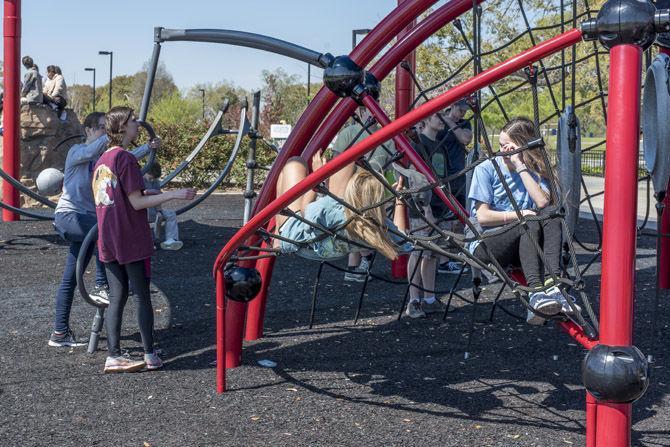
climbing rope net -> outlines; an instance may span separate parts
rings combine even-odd
[[[607,63],[600,59],[608,54],[594,42],[562,50],[480,90],[467,100],[472,112],[466,117],[472,124],[474,144],[465,168],[423,186],[396,191],[381,172],[375,171],[364,156],[356,161],[357,166],[372,173],[387,191],[385,199],[368,207],[382,207],[392,219],[396,200],[401,201],[423,221],[423,226],[406,232],[388,229],[420,252],[427,251],[462,262],[499,279],[531,310],[526,297],[534,290],[524,284],[523,276],[496,261],[489,251],[490,263],[484,263],[463,247],[477,239],[485,248],[487,239],[521,228],[527,232],[530,223],[560,219],[563,235],[562,275],[551,275],[552,284],[579,295],[588,323],[572,303],[571,319],[593,337],[598,329],[598,322],[590,299],[585,290],[583,277],[600,255],[601,221],[591,200],[603,193],[590,191],[580,172],[566,176],[571,185],[563,185],[552,169],[548,179],[552,201],[548,211],[538,215],[523,215],[499,166],[501,151],[494,150],[491,137],[496,126],[487,123],[487,119],[498,117],[498,124],[519,113],[519,104],[531,105],[525,111],[534,120],[536,139],[505,156],[539,149],[546,166],[569,162],[564,157],[571,157],[579,170],[581,155],[597,151],[605,145],[604,137],[590,144],[581,144],[580,120],[588,122],[591,129],[605,129],[607,79],[601,68]],[[453,60],[462,60],[458,66],[450,68],[446,77],[425,88],[422,83],[431,76],[413,72],[407,62],[401,66],[410,73],[417,91],[413,106],[430,100],[467,76],[466,72],[469,67],[475,75],[525,48],[536,45],[596,15],[587,0],[551,6],[545,14],[540,13],[537,5],[526,5],[523,0],[492,3],[485,8],[476,5],[470,13],[472,25],[466,26],[467,20],[457,20],[445,28],[446,34],[453,34],[451,43],[460,43]],[[477,165],[490,159],[517,217],[516,221],[486,232],[478,231],[468,218],[467,212],[458,205],[456,194],[464,191],[451,191],[450,182],[469,175]],[[314,227],[316,238],[306,241],[290,240],[270,228],[259,227],[256,232],[266,243],[261,246],[241,245],[228,260],[232,262],[249,261],[276,256],[281,252],[272,246],[270,239],[280,239],[304,249],[326,238],[334,238],[349,244],[352,252],[370,248],[364,243],[347,237],[346,229],[353,218],[334,228],[326,228],[286,208],[281,212]],[[472,237],[444,229],[439,220],[428,219],[411,197],[436,188],[444,192],[443,200],[452,211],[447,219],[457,219],[470,229]],[[598,235],[598,243],[581,242],[574,235],[580,204],[587,204]],[[499,34],[486,14],[496,8],[503,10],[508,22],[503,25],[496,21],[494,26],[516,27],[522,31],[498,46],[491,44]],[[322,184],[315,188],[319,194],[327,195],[358,216],[362,216],[366,209],[357,209],[332,193]],[[550,149],[540,130],[554,123],[559,130],[555,152]],[[401,162],[406,153],[382,144],[388,156],[387,168],[394,162]],[[593,254],[583,267],[578,263],[575,248],[576,243]],[[531,235],[533,245],[544,266],[548,262],[541,243]],[[353,119],[362,126],[361,132],[371,133],[374,118],[364,122],[355,113]],[[425,229],[429,230],[429,236],[418,236]],[[475,287],[479,287],[479,279],[474,278]],[[416,273],[414,268],[409,283]],[[649,180],[644,174],[640,180]],[[580,83],[587,78],[586,86]]]

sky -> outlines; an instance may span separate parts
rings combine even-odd
[[[240,30],[267,35],[301,45],[319,52],[329,52],[334,55],[345,54],[351,51],[351,29],[372,28],[396,6],[396,0],[290,0],[282,1],[260,0],[134,0],[93,1],[69,0],[22,0],[22,33],[21,54],[32,56],[43,75],[46,65],[60,65],[68,84],[92,84],[92,73],[84,71],[85,67],[97,68],[97,86],[109,80],[109,56],[98,55],[99,50],[114,51],[114,75],[135,74],[150,59],[153,45],[153,27],[158,26],[177,29],[196,28],[214,28]],[[261,70],[274,70],[280,67],[290,74],[297,74],[306,83],[307,65],[288,58],[247,48],[240,48],[217,44],[185,42],[167,42],[162,45],[161,58],[178,87],[183,90],[200,83],[214,83],[225,80],[247,89],[261,88]],[[320,82],[321,70],[312,67],[312,82]]]

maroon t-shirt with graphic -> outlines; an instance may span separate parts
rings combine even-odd
[[[110,262],[115,261],[122,265],[148,258],[153,254],[153,243],[146,210],[135,210],[127,197],[131,192],[144,190],[144,182],[137,159],[131,154],[120,147],[114,147],[102,154],[95,166],[92,184],[99,230],[98,242],[99,256],[102,262]]]

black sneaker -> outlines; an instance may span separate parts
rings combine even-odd
[[[72,347],[85,346],[86,343],[77,342],[73,332],[69,329],[67,332],[62,334],[52,333],[47,345],[54,347]]]
[[[463,265],[462,263],[453,261],[449,261],[443,263],[439,265],[437,271],[438,273],[455,274],[459,274]],[[466,266],[463,271],[464,273],[468,270]]]

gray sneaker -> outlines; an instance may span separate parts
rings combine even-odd
[[[419,301],[410,301],[405,311],[405,315],[413,319],[418,318],[425,318],[426,314],[422,308]]]
[[[532,308],[547,315],[554,315],[560,312],[563,304],[560,299],[555,296],[547,295],[547,293],[540,291],[541,292],[536,292],[530,295],[529,303]],[[527,313],[527,323],[533,325],[543,325],[546,319],[536,314],[529,309]]]
[[[77,342],[72,330],[68,330],[67,332],[62,334],[52,333],[48,342],[48,345],[54,347],[75,347],[84,346],[88,344],[86,343]]]
[[[427,314],[438,313],[442,312],[443,313],[446,308],[446,305],[442,303],[439,299],[437,299],[430,304],[424,301],[421,302],[421,307],[423,311]]]
[[[155,350],[152,354],[144,354],[144,359],[146,366],[148,370],[155,370],[161,368],[163,365],[163,363],[159,356],[159,350]]]
[[[367,272],[361,271],[359,272],[357,268],[353,270],[355,271],[349,272],[345,272],[344,277],[344,281],[351,282],[364,282]]]
[[[105,305],[109,305],[109,287],[106,285],[96,285],[93,290],[89,292],[89,296],[95,301]]]
[[[582,309],[576,302],[576,298],[569,294],[560,290],[557,286],[554,286],[549,289],[546,292],[547,295],[554,297],[560,301],[562,305],[560,312],[564,314],[570,318],[576,314],[580,314]]]

